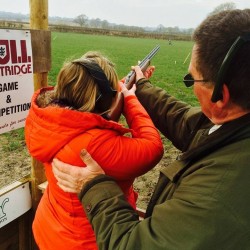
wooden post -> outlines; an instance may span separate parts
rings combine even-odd
[[[48,0],[30,0],[30,29],[39,30],[48,30]],[[46,179],[43,166],[42,163],[34,159],[32,159],[31,179],[32,189],[32,202],[33,208],[35,211],[42,195],[39,189],[38,190],[38,185],[45,181]],[[34,90],[47,86],[48,76],[48,72],[34,72],[34,78],[33,76],[34,84]]]
[[[50,32],[48,32],[48,0],[29,0],[30,8],[30,26],[32,43],[33,63],[33,71],[34,89],[35,91],[40,88],[48,86],[48,73],[50,66],[51,55],[50,52],[51,47],[50,43]],[[31,176],[31,185],[32,207],[32,216],[31,221],[32,221],[39,202],[42,196],[42,192],[38,189],[38,185],[47,180],[46,178],[43,165],[42,163],[33,158],[32,157]],[[31,243],[31,249],[38,249],[32,236]]]
[[[48,30],[48,0],[30,0],[30,28],[33,29],[37,29]]]
[[[30,0],[30,29],[41,30],[48,30],[48,0]],[[34,82],[35,90],[39,89],[39,88],[47,86],[47,79],[48,72],[40,72],[34,74]]]

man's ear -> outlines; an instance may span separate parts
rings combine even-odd
[[[226,84],[223,84],[222,93],[222,99],[216,102],[216,103],[218,107],[218,108],[222,108],[226,106],[228,103],[230,99],[230,93],[228,88]]]

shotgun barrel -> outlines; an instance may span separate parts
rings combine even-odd
[[[158,45],[141,61],[138,65],[142,70],[144,72],[150,63],[151,60],[156,54],[159,50],[160,49],[160,45]],[[126,77],[125,82],[124,82],[127,88],[130,89],[132,87],[135,77],[135,73],[134,71],[130,71],[128,75]]]
[[[114,121],[118,121],[121,115],[123,107],[123,96],[121,92],[119,94],[118,92],[118,97],[115,105],[107,115],[107,118],[112,120]],[[160,49],[160,45],[157,45],[142,61],[138,64],[139,65],[143,73],[146,70],[149,65],[151,60],[156,54],[159,50]],[[124,83],[127,89],[130,89],[133,85],[135,80],[135,76],[136,76],[134,71],[130,71],[128,75],[126,76],[125,81]]]

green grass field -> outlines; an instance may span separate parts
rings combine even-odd
[[[152,61],[152,65],[156,65],[156,70],[151,79],[152,84],[154,84],[164,89],[174,96],[193,105],[197,104],[196,98],[194,97],[192,89],[187,89],[182,82],[183,77],[187,72],[190,59],[190,54],[192,47],[192,42],[184,41],[172,41],[172,45],[169,45],[167,40],[163,40],[136,38],[117,37],[113,36],[89,35],[84,34],[52,32],[51,36],[52,46],[52,66],[48,76],[49,80],[49,85],[55,85],[57,75],[61,67],[66,60],[77,58],[81,56],[88,51],[98,51],[109,57],[116,65],[116,69],[120,79],[123,77],[130,71],[130,67],[137,64],[138,60],[142,60],[158,43],[161,47],[159,51]],[[5,134],[3,135],[8,137],[9,144],[4,149],[4,151],[22,150],[24,143],[23,129],[19,129]]]
[[[153,59],[152,64],[156,66],[156,70],[151,80],[152,83],[167,90],[171,94],[193,105],[197,104],[196,100],[191,89],[187,89],[182,82],[183,77],[187,72],[190,59],[190,54],[193,43],[186,41],[173,41],[171,46],[169,45],[167,40],[146,39],[140,38],[132,38],[108,36],[93,35],[70,33],[64,33],[52,32],[52,67],[49,73],[49,84],[54,85],[56,81],[56,77],[64,61],[69,59],[81,57],[85,53],[88,51],[99,51],[107,56],[116,64],[116,69],[120,79],[123,77],[130,71],[130,67],[137,64],[137,61],[143,59],[158,43],[161,47],[158,53]]]

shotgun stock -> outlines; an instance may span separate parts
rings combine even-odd
[[[123,108],[123,94],[120,92],[119,91],[117,99],[116,104],[111,110],[108,116],[109,119],[114,121],[118,121],[121,115]],[[139,65],[143,73],[145,71],[149,65],[151,60],[156,54],[159,50],[160,49],[160,45],[157,45],[140,63],[139,61],[138,67]],[[130,71],[126,77],[124,83],[127,89],[133,88],[132,87],[135,82],[135,77],[136,75],[134,71]]]

